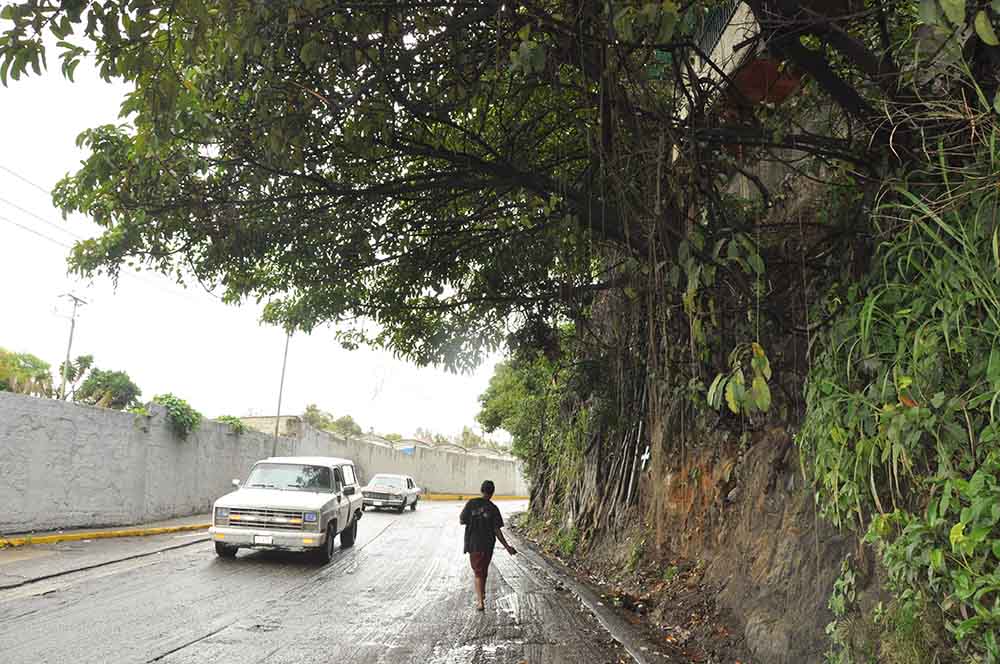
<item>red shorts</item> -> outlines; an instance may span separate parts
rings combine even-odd
[[[488,570],[493,553],[491,552],[469,552],[470,563],[476,577],[486,578],[488,574]]]

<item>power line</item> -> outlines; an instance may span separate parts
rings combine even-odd
[[[163,287],[156,282],[146,279],[142,275],[131,272],[123,271],[119,271],[119,275],[134,279],[140,283],[166,294],[179,298],[185,299],[198,304],[207,304],[207,301],[193,296],[186,292],[177,291]],[[9,223],[40,238],[64,248],[72,250],[72,245],[47,235],[30,226],[20,223],[0,214],[0,221]]]
[[[6,172],[20,180],[41,191],[51,196],[52,191],[34,182],[15,171],[1,164],[0,165],[0,169]]]
[[[0,201],[68,235],[78,241],[87,239],[54,222],[43,217],[1,196]],[[186,299],[190,298],[192,302],[204,303],[205,301],[195,297],[186,291],[181,292],[161,288],[157,283],[144,279],[141,275],[128,272],[118,272],[135,279],[147,285],[172,295]],[[0,219],[19,227],[47,240],[72,250],[72,246],[40,233],[36,230],[0,215]],[[6,166],[0,164],[0,169],[44,193],[51,195],[51,191],[27,178]],[[206,289],[207,293],[217,300],[219,299]]]
[[[33,228],[10,219],[4,216],[0,215],[0,220],[11,224],[48,241],[68,249],[72,249],[72,245],[56,239],[44,234]]]
[[[5,198],[0,197],[0,202],[4,203],[20,212],[40,221],[72,237],[76,240],[81,240],[86,239],[82,236],[78,235],[72,231],[29,210],[24,208],[17,204]]]

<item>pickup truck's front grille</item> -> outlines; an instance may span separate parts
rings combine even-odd
[[[393,494],[374,492],[363,492],[363,496],[366,498],[380,500],[397,500],[401,497]]]
[[[277,509],[231,508],[229,512],[229,527],[243,527],[263,529],[301,530],[303,526],[303,513],[300,511]]]

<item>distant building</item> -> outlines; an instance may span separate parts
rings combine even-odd
[[[303,423],[301,418],[296,415],[284,415],[280,417],[278,428],[278,435],[289,437],[301,437]],[[249,416],[239,418],[243,423],[250,428],[268,434],[273,435],[275,431],[275,416]]]

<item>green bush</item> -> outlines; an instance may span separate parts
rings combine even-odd
[[[568,558],[574,554],[578,545],[579,534],[576,528],[560,529],[553,541],[554,544],[562,556]]]
[[[246,434],[250,429],[239,417],[228,415],[224,415],[217,418],[217,422],[228,424],[231,430],[238,435]]]
[[[807,391],[808,414],[799,438],[803,460],[814,476],[821,510],[838,525],[858,529],[878,549],[903,615],[920,606],[939,606],[956,652],[975,662],[1000,662],[1000,409],[1000,190],[1000,130],[995,116],[981,115],[976,153],[958,156],[940,147],[939,162],[916,178],[887,187],[875,217],[879,226],[876,270],[867,281],[848,290],[811,371]]]
[[[153,397],[153,402],[163,406],[167,411],[167,416],[173,430],[179,437],[184,438],[200,425],[202,414],[195,410],[186,401],[168,393]]]

